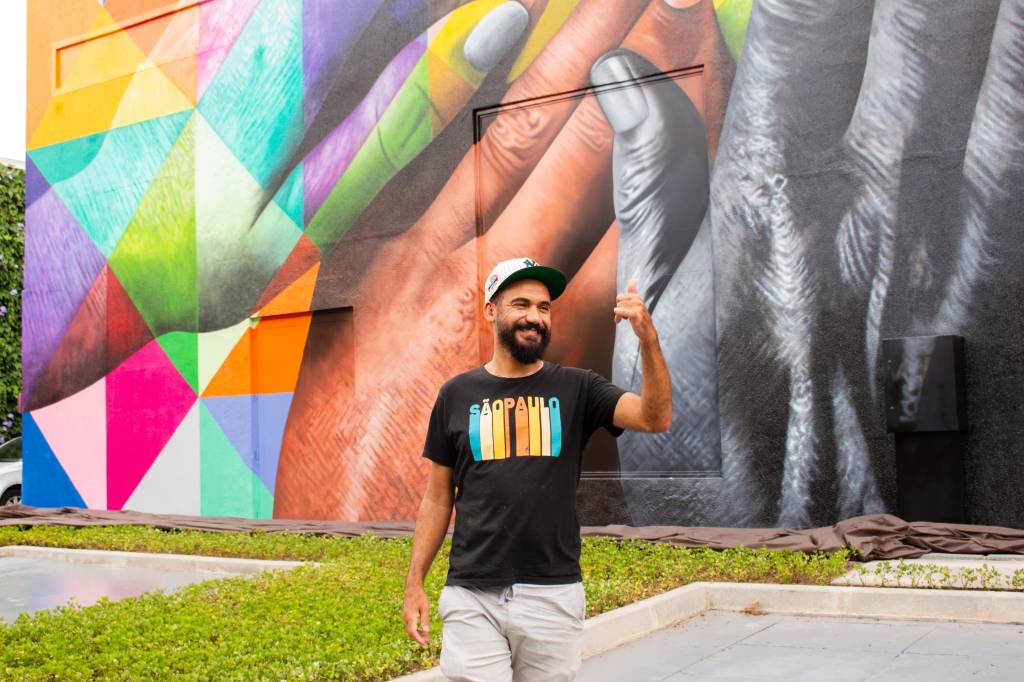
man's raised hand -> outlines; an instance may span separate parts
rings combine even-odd
[[[613,311],[616,324],[622,320],[629,320],[636,335],[642,340],[654,334],[654,327],[649,313],[643,299],[639,296],[637,282],[634,278],[628,281],[626,293],[620,294],[616,297],[616,305]]]

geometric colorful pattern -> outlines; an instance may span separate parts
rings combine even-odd
[[[463,112],[489,73],[470,63],[463,48],[474,29],[506,0],[471,0],[440,18],[425,0],[338,2],[334,0],[214,0],[173,4],[144,0],[67,0],[68,10],[52,17],[47,3],[29,3],[31,79],[28,110],[26,280],[24,296],[25,497],[26,503],[258,517],[271,517],[281,448],[309,337],[313,297],[325,256],[340,244],[375,197]],[[361,96],[345,111],[334,110],[339,73],[359,74]],[[370,29],[400,41],[366,73],[364,54]],[[572,1],[546,18],[544,32],[565,20]],[[534,38],[530,48],[535,54],[547,39]]]

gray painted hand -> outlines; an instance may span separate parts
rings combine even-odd
[[[615,135],[613,153],[614,206],[620,230],[617,267],[618,291],[625,291],[628,280],[636,279],[659,334],[663,351],[672,375],[673,403],[682,409],[668,432],[659,434],[627,432],[619,439],[624,488],[633,523],[645,523],[650,504],[637,503],[643,498],[641,479],[654,473],[683,471],[718,473],[719,451],[711,249],[706,216],[709,193],[708,138],[699,112],[673,79],[637,79],[637,75],[657,70],[635,53],[619,49],[598,59],[590,74],[600,105]],[[619,385],[639,393],[642,384],[637,337],[624,325],[618,325],[613,360],[613,380]]]

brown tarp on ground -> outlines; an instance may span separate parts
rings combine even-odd
[[[736,547],[831,551],[846,547],[856,549],[863,560],[893,559],[915,557],[930,552],[974,554],[1024,554],[1024,531],[1004,527],[905,521],[890,515],[871,515],[849,519],[832,526],[805,530],[658,526],[636,527],[617,525],[583,527],[582,536],[601,536],[667,542],[684,546],[718,549]],[[252,520],[229,517],[208,517],[154,514],[129,511],[104,511],[73,508],[38,508],[21,505],[0,507],[0,526],[60,525],[65,526],[139,525],[153,526],[164,530],[185,529],[209,531],[279,531],[342,536],[355,536],[367,533],[386,538],[405,537],[412,533],[414,523],[400,521],[354,522],[283,520]]]

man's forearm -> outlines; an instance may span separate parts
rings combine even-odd
[[[671,425],[672,411],[671,378],[661,350],[657,333],[652,328],[649,334],[642,338],[640,344],[642,368],[641,406],[645,421],[654,431],[666,431]]]
[[[418,510],[413,538],[412,556],[406,582],[422,585],[426,576],[446,533],[451,518],[452,508],[451,500],[443,501],[424,497]]]

